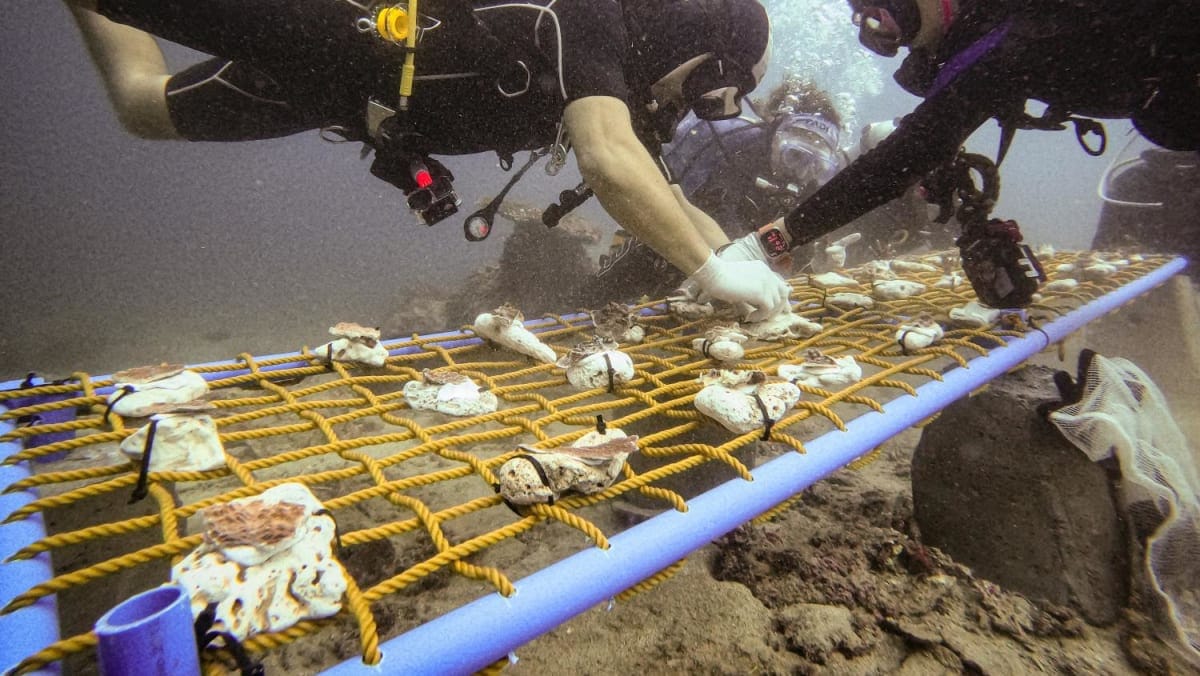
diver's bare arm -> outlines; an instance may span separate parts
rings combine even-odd
[[[721,227],[713,218],[690,202],[683,193],[679,185],[672,183],[671,188],[676,200],[692,222],[698,232],[713,249],[718,249],[731,241]]]
[[[99,70],[118,118],[125,129],[136,136],[149,139],[180,139],[170,118],[166,102],[165,87],[170,75],[160,48],[152,36],[140,30],[113,22],[84,7],[88,5],[95,6],[94,0],[79,2],[69,0],[67,4],[77,23],[93,61]]]
[[[643,241],[684,273],[690,275],[704,264],[713,249],[697,231],[649,154],[634,134],[628,109],[623,101],[614,97],[592,96],[573,101],[566,108],[564,118],[578,161],[580,172],[607,212],[624,228]]]

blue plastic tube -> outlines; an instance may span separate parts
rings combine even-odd
[[[788,453],[753,470],[754,481],[732,480],[688,501],[688,512],[667,511],[611,538],[608,551],[592,547],[516,582],[516,592],[508,599],[495,592],[428,622],[382,644],[383,661],[370,667],[351,659],[323,673],[332,675],[363,674],[446,675],[471,673],[488,666],[533,639],[649,577],[742,524],[748,522],[889,439],[1006,372],[1095,319],[1159,285],[1186,267],[1187,260],[1180,258],[1042,327],[1046,334],[1032,332],[944,374],[944,381],[924,384],[915,397],[903,395],[887,404],[883,413],[871,411],[849,422],[845,432],[834,430],[806,445],[807,454]]]
[[[27,657],[59,639],[55,596],[46,596],[30,606],[0,617],[0,673],[6,672]],[[0,607],[5,606],[17,596],[35,585],[51,578],[52,568],[49,553],[43,553],[31,559],[0,564]],[[42,517],[39,513],[21,521],[0,525],[0,561],[4,561],[24,547],[44,537],[45,531]],[[32,490],[0,494],[0,519],[32,501],[37,497]],[[30,475],[29,465],[23,463],[15,465],[0,465],[0,490]],[[21,445],[15,442],[0,443],[0,457],[6,458],[22,450]],[[0,435],[14,430],[12,421],[0,420]],[[60,673],[56,662],[53,668],[42,673]],[[0,413],[8,410],[0,406]]]
[[[190,597],[184,588],[174,585],[165,585],[133,596],[114,607],[96,622],[95,629],[98,638],[97,655],[101,674],[105,676],[200,676],[200,666],[194,631]]]
[[[425,341],[436,341],[437,346],[446,349],[481,343],[482,339],[469,332],[453,331],[420,336]],[[275,371],[312,366],[310,359],[299,352],[292,352],[256,357],[256,361],[261,362],[284,358],[294,358],[294,361],[259,367],[260,372],[267,373]],[[541,330],[556,328],[562,326],[554,319],[538,319],[525,322],[526,327],[535,333]],[[200,373],[206,380],[221,380],[250,373],[249,369]],[[390,350],[389,355],[394,356],[425,351],[425,347],[411,345]],[[0,383],[0,391],[21,389],[24,383],[20,379]],[[220,361],[192,365],[196,367],[211,366],[228,366],[240,363],[235,361]],[[106,395],[112,392],[116,387],[109,386],[95,389],[97,395]],[[582,313],[561,316],[566,320],[573,320],[585,317]],[[94,376],[93,380],[111,380],[110,376]],[[643,314],[652,314],[653,310],[643,310]]]

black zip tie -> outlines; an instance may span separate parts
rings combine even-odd
[[[606,363],[608,382],[608,393],[613,393],[615,385],[614,380],[614,370],[608,352],[606,351],[601,353]]]
[[[126,396],[136,391],[133,385],[125,385],[120,388],[120,393],[109,402],[105,410],[102,418],[106,425],[108,423],[110,414],[117,403]]]
[[[313,512],[313,516],[327,516],[334,522],[334,532],[337,549],[337,554],[340,559],[343,551],[343,546],[341,541],[339,528],[336,519],[330,510],[325,508]]]
[[[532,456],[528,454],[519,454],[512,459],[524,459],[533,466],[541,481],[544,487],[550,488],[550,482],[549,478],[540,462]],[[507,499],[502,497],[503,502],[516,514],[524,518],[526,515],[514,504]],[[492,488],[498,493],[500,493],[500,483],[495,483]],[[547,504],[553,507],[555,499],[552,495]],[[596,417],[602,420],[601,416]]]
[[[1030,327],[1042,334],[1045,338],[1047,342],[1045,347],[1049,347],[1052,343],[1052,341],[1048,333],[1043,329],[1035,323],[1034,319],[1031,316],[1028,322],[1029,327]]]
[[[127,504],[132,504],[145,498],[148,494],[148,479],[151,453],[155,438],[158,424],[158,420],[152,419],[148,426],[146,438],[143,447],[143,451],[142,460],[137,483],[130,499]]]
[[[712,358],[709,353],[709,349],[711,345],[712,341],[706,337],[702,342],[701,351],[702,355],[707,358]]]
[[[897,340],[900,348],[903,355],[908,356],[909,354],[905,341],[908,334],[912,332],[912,329],[904,329],[901,333]]]
[[[770,417],[765,404],[757,392],[753,394],[754,400],[758,407],[762,416],[764,423],[764,431],[761,440],[766,441],[770,440],[771,431],[775,421]]]
[[[206,649],[218,638],[222,638],[225,648],[232,654],[242,676],[265,676],[265,670],[261,663],[252,660],[237,638],[230,633],[212,630],[212,626],[215,622],[217,603],[213,602],[207,605],[205,609],[198,615],[194,623],[194,635],[197,651],[202,652]]]
[[[596,417],[596,423],[595,427],[597,432],[602,435],[605,435],[607,426],[602,414],[598,414]]]

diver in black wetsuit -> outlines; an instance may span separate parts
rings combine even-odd
[[[1195,21],[1200,5],[1194,0],[912,0],[851,0],[854,21],[860,26],[860,42],[877,53],[892,57],[902,46],[911,49],[896,76],[898,83],[925,100],[900,121],[899,127],[873,151],[862,156],[784,218],[734,242],[720,254],[732,260],[773,260],[890,200],[955,155],[969,135],[991,117],[1003,126],[1000,160],[1015,129],[1060,129],[1073,126],[1082,146],[1094,155],[1103,151],[1103,127],[1092,118],[1129,118],[1144,136],[1167,149],[1193,151],[1200,149],[1200,23]],[[1042,117],[1027,116],[1024,103],[1031,98],[1049,105]]]
[[[787,308],[788,285],[760,261],[725,261],[713,251],[729,242],[720,227],[669,185],[656,160],[659,148],[689,109],[705,119],[725,119],[740,114],[740,101],[759,83],[769,58],[770,23],[759,0],[550,0],[507,2],[500,0],[188,0],[68,0],[124,126],[143,138],[238,141],[278,137],[316,128],[366,145],[376,153],[371,172],[404,191],[410,207],[431,224],[457,211],[451,172],[432,156],[496,151],[504,165],[519,151],[549,152],[559,167],[573,148],[581,174],[609,214],[714,297],[738,304],[759,320]],[[172,75],[150,33],[215,57]],[[406,16],[414,5],[419,32],[386,16]],[[415,54],[415,78],[407,58]]]

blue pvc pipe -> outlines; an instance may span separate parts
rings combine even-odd
[[[176,585],[165,585],[133,596],[114,607],[96,622],[95,629],[98,638],[97,655],[101,674],[105,676],[200,676],[200,665],[194,630],[190,596],[184,588]]]
[[[461,331],[451,331],[420,336],[424,340],[445,340],[436,344],[446,349],[481,343],[483,340],[473,334]],[[255,357],[256,361],[266,361],[284,358],[294,358],[294,361],[271,365],[259,366],[260,372],[267,372],[312,366],[311,357],[305,357],[299,352],[292,352]],[[250,373],[250,368],[199,374],[206,380],[220,380]],[[557,320],[551,319],[526,320],[525,325],[536,333],[536,329],[557,325]],[[389,357],[425,351],[423,346],[410,345],[388,351]],[[22,380],[11,380],[0,384],[0,391],[21,389],[23,384]],[[237,365],[240,361],[227,360],[191,365],[196,367]],[[107,395],[116,389],[113,385],[95,389],[96,394]],[[561,316],[566,320],[580,319],[586,316],[582,313],[575,313]],[[112,379],[111,375],[94,376],[92,380],[103,380]],[[643,310],[643,314],[653,314],[648,310]],[[386,343],[395,339],[385,339]]]
[[[1187,259],[1177,258],[1152,272],[1041,327],[1047,335],[1034,331],[944,374],[944,380],[921,385],[915,397],[903,395],[885,405],[885,413],[871,411],[849,422],[845,433],[834,430],[806,445],[807,454],[789,453],[754,469],[752,483],[736,478],[688,501],[688,512],[666,511],[611,538],[608,551],[592,547],[516,582],[516,592],[508,599],[495,592],[428,622],[382,644],[383,661],[372,668],[352,659],[323,673],[333,675],[380,673],[414,675],[470,674],[497,661],[520,646],[645,579],[777,505],[889,439],[1006,372],[1095,319],[1159,285],[1186,267]]]
[[[30,606],[0,617],[0,673],[6,672],[25,658],[41,650],[59,639],[55,596],[46,596]],[[5,606],[20,594],[52,577],[52,568],[49,553],[43,553],[31,559],[0,564],[0,607]],[[0,561],[4,561],[21,549],[45,536],[45,529],[41,513],[37,513],[17,522],[0,525]],[[29,503],[38,496],[31,490],[0,494],[0,519]],[[0,490],[30,475],[28,463],[12,465],[0,465]],[[10,441],[0,443],[0,458],[5,459],[22,450],[20,443]],[[13,421],[0,420],[0,435],[14,431]],[[60,673],[59,664],[55,664],[41,673]],[[6,411],[6,407],[0,406],[0,412]]]

